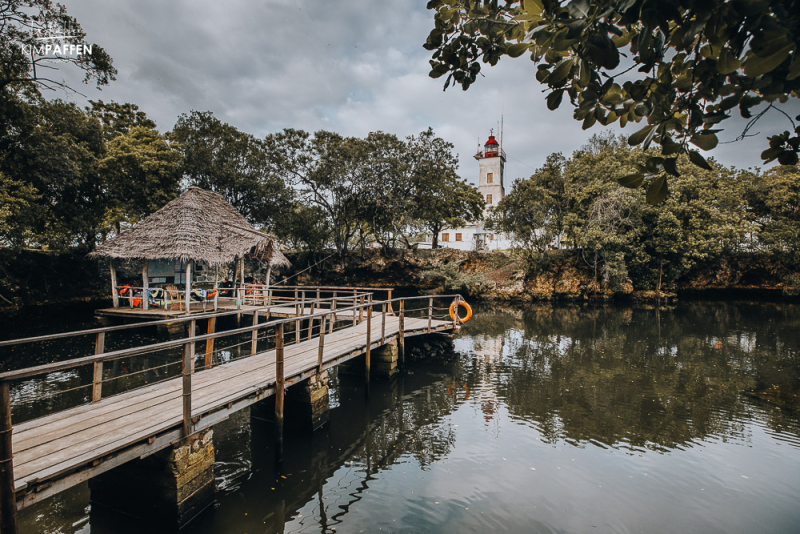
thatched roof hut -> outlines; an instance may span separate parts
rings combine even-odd
[[[112,294],[115,308],[119,306],[115,270],[113,260],[144,260],[142,273],[143,285],[142,294],[148,294],[148,264],[150,260],[170,260],[186,264],[185,288],[185,298],[187,313],[189,309],[192,274],[192,262],[204,262],[211,266],[227,265],[249,253],[267,261],[270,268],[288,266],[289,262],[279,249],[275,237],[255,230],[239,212],[218,193],[191,186],[186,192],[137,224],[129,230],[101,244],[88,257],[111,259],[111,276]],[[244,265],[241,260],[237,272],[241,284],[244,277]],[[148,310],[148,298],[143,299],[143,310]]]
[[[186,192],[137,224],[129,230],[101,244],[89,256],[95,258],[108,258],[128,260],[141,259],[173,259],[184,263],[191,260],[207,262],[211,266],[228,264],[250,252],[265,258],[271,266],[279,267],[291,265],[281,252],[273,236],[256,231],[239,212],[218,193],[191,186]]]

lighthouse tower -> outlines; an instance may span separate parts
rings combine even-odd
[[[485,144],[482,151],[479,149],[478,153],[473,157],[479,162],[480,172],[478,189],[483,196],[486,203],[486,208],[495,207],[504,196],[505,192],[504,187],[504,166],[506,159],[506,155],[490,130],[490,135],[488,140]]]

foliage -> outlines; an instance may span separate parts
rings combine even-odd
[[[24,242],[26,235],[26,228],[31,222],[25,220],[25,214],[29,212],[30,205],[37,200],[36,190],[29,184],[11,179],[0,171],[0,243],[15,245]]]
[[[597,286],[618,287],[629,279],[640,289],[674,286],[678,279],[697,266],[709,263],[726,255],[778,246],[788,250],[794,232],[800,231],[800,221],[792,220],[791,189],[793,168],[778,168],[760,177],[749,171],[736,171],[714,163],[711,171],[698,168],[682,156],[678,161],[679,177],[675,178],[674,192],[666,201],[656,206],[647,203],[645,191],[617,188],[616,183],[626,167],[645,161],[649,154],[639,149],[630,149],[620,137],[596,137],[566,160],[555,154],[529,179],[516,182],[512,190],[498,205],[493,222],[504,231],[520,232],[516,237],[517,245],[529,259],[532,270],[550,248],[564,246],[575,249],[594,271]],[[773,197],[766,193],[771,188],[781,192],[779,176],[785,176],[786,195]],[[557,196],[547,194],[556,183],[562,193]]]
[[[479,294],[486,282],[486,278],[482,275],[477,273],[469,273],[461,271],[459,267],[462,262],[456,261],[451,261],[438,266],[421,272],[419,276],[423,281],[435,284],[440,287],[443,291],[450,293],[458,293],[466,295],[472,295]]]
[[[98,86],[106,85],[115,78],[117,72],[110,57],[103,48],[95,44],[91,44],[91,53],[85,53],[82,46],[87,36],[76,19],[68,14],[65,6],[48,0],[4,0],[0,5],[0,93],[4,98],[9,89],[20,90],[19,85],[31,84],[37,87],[51,90],[59,88],[72,89],[63,82],[49,76],[50,71],[57,70],[59,64],[71,64],[85,72],[84,84],[94,80]],[[37,52],[44,44],[72,48],[69,53],[58,53],[49,49]]]
[[[536,79],[548,87],[547,108],[556,109],[567,98],[574,109],[574,117],[587,129],[598,123],[602,125],[636,123],[646,119],[648,124],[629,137],[629,143],[648,149],[653,142],[661,147],[661,155],[651,154],[636,166],[636,172],[620,180],[623,185],[637,187],[649,176],[648,203],[663,202],[668,192],[667,174],[677,178],[679,157],[683,155],[705,170],[713,169],[698,151],[717,147],[719,126],[737,106],[742,117],[751,118],[754,107],[766,104],[747,128],[768,110],[799,95],[800,85],[800,11],[792,0],[712,0],[704,3],[685,0],[573,0],[567,3],[554,0],[516,0],[504,2],[479,2],[472,0],[430,0],[427,6],[435,11],[435,25],[424,46],[433,52],[431,78],[448,74],[445,89],[454,81],[466,89],[476,81],[482,62],[494,66],[503,56],[518,57],[527,53],[537,67]],[[770,136],[769,148],[760,155],[766,163],[777,159],[782,164],[797,164],[800,147],[800,128],[786,115],[792,130]]]
[[[218,192],[251,222],[272,231],[281,224],[284,207],[292,201],[292,194],[281,179],[273,174],[267,155],[267,149],[261,140],[217,119],[211,112],[192,112],[180,116],[174,128],[168,135],[169,140],[182,156],[180,171],[185,185],[193,185]]]
[[[162,135],[154,129],[143,126],[133,126],[127,131],[114,137],[108,142],[107,151],[98,166],[105,182],[106,209],[103,224],[108,227],[113,227],[119,235],[123,222],[130,226],[147,215],[155,211],[177,196],[179,184],[178,166],[181,158],[180,154],[169,146]]]

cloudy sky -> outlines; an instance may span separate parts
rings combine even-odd
[[[61,0],[88,33],[88,40],[107,48],[119,72],[117,80],[100,92],[89,86],[79,87],[85,98],[137,103],[164,131],[171,130],[179,114],[193,110],[210,110],[223,121],[258,136],[290,127],[311,131],[326,129],[358,137],[377,130],[405,136],[433,127],[437,134],[453,143],[460,156],[462,176],[475,183],[478,168],[471,156],[504,114],[505,132],[504,147],[508,155],[506,186],[516,178],[529,176],[551,152],[570,153],[601,127],[583,132],[566,105],[554,112],[547,110],[533,64],[525,58],[502,60],[497,67],[484,69],[484,76],[465,93],[459,88],[442,91],[443,79],[428,78],[430,52],[421,48],[434,21],[423,0],[298,0],[224,1],[190,0]],[[721,146],[712,154],[724,163],[744,167],[759,165],[767,131],[788,129],[788,121],[776,113],[754,129],[764,133],[751,140]],[[721,140],[734,139],[741,130],[741,123],[726,125]],[[54,96],[86,103],[81,95],[59,94]],[[800,114],[800,105],[787,108],[792,116]],[[69,81],[78,73],[65,71],[61,73]],[[622,130],[628,135],[638,129],[635,125]]]

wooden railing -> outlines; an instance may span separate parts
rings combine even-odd
[[[407,317],[427,318],[427,332],[431,332],[433,319],[450,321],[455,329],[460,323],[458,316],[453,320],[448,313],[449,304],[461,300],[460,295],[407,297],[374,301],[372,293],[359,293],[304,300],[303,289],[291,288],[299,292],[299,300],[284,301],[247,311],[253,314],[252,325],[219,332],[213,331],[217,318],[241,313],[236,311],[200,315],[128,325],[113,326],[0,342],[0,348],[35,343],[47,343],[68,338],[94,336],[94,353],[77,358],[0,373],[0,496],[0,515],[14,504],[14,479],[12,461],[12,385],[36,379],[46,380],[50,374],[91,366],[91,383],[27,399],[20,399],[16,403],[26,403],[86,388],[90,393],[82,397],[83,402],[99,402],[103,397],[103,385],[125,377],[142,376],[152,371],[155,379],[132,380],[129,388],[118,388],[117,394],[175,378],[182,377],[183,417],[182,429],[185,436],[193,434],[196,420],[192,412],[192,376],[195,372],[195,351],[198,343],[205,343],[205,355],[202,370],[214,367],[214,354],[236,348],[239,355],[215,364],[220,365],[274,349],[276,361],[276,401],[281,401],[286,378],[284,374],[284,358],[286,343],[286,325],[294,325],[294,344],[318,337],[318,359],[316,372],[322,372],[326,335],[355,326],[365,320],[367,324],[365,346],[367,370],[369,374],[371,348],[376,342],[372,337],[372,319],[381,319],[380,340],[377,347],[386,343],[386,316],[399,318],[398,340],[400,364],[404,365],[405,343],[405,321]],[[106,352],[107,335],[151,326],[188,322],[188,335],[184,338]],[[104,376],[104,365],[110,362],[166,352],[179,351],[180,359],[138,370],[132,369],[121,376]],[[277,307],[293,306],[297,312],[294,317],[270,320],[270,310]],[[196,335],[197,320],[208,320],[208,333]],[[180,373],[158,372],[180,364]],[[233,340],[232,344],[214,348],[223,339]],[[444,300],[448,306],[434,307],[434,300]],[[306,306],[311,306],[311,314],[304,315]],[[66,405],[53,413],[71,408]],[[243,355],[240,347],[249,346]],[[393,311],[393,305],[399,309],[396,316]]]

